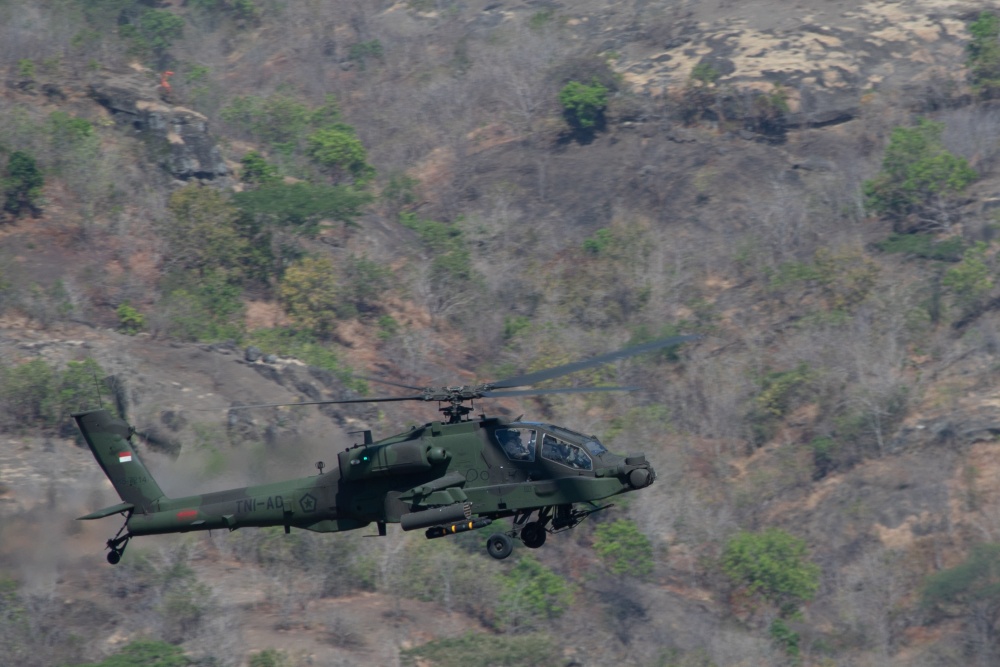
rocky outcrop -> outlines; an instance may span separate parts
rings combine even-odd
[[[127,126],[147,139],[162,143],[166,149],[162,165],[175,177],[183,180],[198,179],[211,180],[226,176],[228,169],[214,140],[208,130],[208,120],[204,115],[184,107],[170,104],[161,100],[156,87],[139,74],[103,74],[89,85],[89,95],[110,112],[118,124]]]

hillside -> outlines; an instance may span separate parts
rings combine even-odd
[[[1000,9],[988,3],[934,1],[538,2],[191,0],[8,0],[0,5],[0,655],[18,666],[105,664],[149,639],[168,665],[361,665],[991,665],[1000,657],[1000,600],[994,563],[1000,550],[1000,389],[994,379],[1000,340],[997,192],[1000,181]],[[118,519],[74,520],[118,499],[72,428],[70,411],[114,404],[144,436],[142,457],[170,496],[309,475],[367,428],[382,438],[436,418],[433,407],[400,403],[229,411],[235,406],[394,394],[370,376],[409,386],[453,385],[529,372],[680,332],[703,336],[673,353],[627,360],[565,378],[562,386],[629,385],[641,391],[482,401],[476,412],[547,421],[597,435],[615,452],[646,452],[658,481],[533,551],[495,562],[483,553],[480,534],[429,541],[392,526],[384,539],[371,528],[335,535],[253,529],[137,539],[114,568],[101,555]],[[755,548],[774,569],[748,567]]]

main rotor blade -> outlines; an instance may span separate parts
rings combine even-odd
[[[641,388],[637,386],[629,387],[587,387],[565,388],[539,389],[522,389],[495,391],[486,391],[481,394],[484,397],[492,398],[518,396],[538,395],[545,394],[562,394],[619,391],[634,391]]]
[[[421,391],[425,389],[424,387],[419,387],[388,380],[368,376],[358,375],[355,374],[351,376],[353,377],[364,380],[410,389]]]
[[[240,405],[227,407],[207,408],[190,408],[191,411],[221,411],[238,410],[256,408],[286,407],[293,406],[321,405],[332,404],[366,403],[377,402],[395,402],[411,400],[417,400],[424,401],[429,400],[423,395],[413,395],[415,396],[392,397],[374,397],[353,399],[335,400],[325,400],[291,403],[269,404]]]
[[[490,383],[492,388],[504,388],[524,386],[533,384],[619,359],[679,344],[688,341],[700,339],[699,335],[684,335],[670,337],[623,349],[581,361],[518,376]]]

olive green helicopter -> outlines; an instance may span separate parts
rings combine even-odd
[[[598,503],[617,495],[648,487],[657,477],[645,454],[614,455],[596,437],[544,422],[469,416],[475,399],[551,394],[634,390],[639,387],[522,388],[629,356],[680,345],[700,337],[688,335],[666,338],[557,367],[477,385],[422,388],[374,378],[363,378],[417,391],[410,395],[302,402],[291,405],[312,405],[411,401],[438,402],[445,418],[375,442],[370,431],[362,431],[364,441],[338,453],[338,473],[324,472],[324,463],[318,462],[319,475],[178,498],[167,497],[141,461],[133,441],[136,429],[104,408],[72,415],[92,452],[123,502],[80,517],[83,521],[122,514],[126,521],[116,535],[107,541],[107,562],[117,564],[130,540],[137,536],[218,529],[277,526],[323,532],[347,531],[376,523],[378,534],[385,537],[388,523],[399,523],[403,531],[423,529],[429,539],[480,529],[499,519],[512,518],[512,529],[494,532],[486,541],[487,553],[499,560],[511,555],[516,537],[528,548],[541,548],[549,534],[571,529],[590,514],[611,506]],[[276,407],[284,404],[229,407],[233,409]]]

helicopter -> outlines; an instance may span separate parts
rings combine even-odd
[[[573,528],[591,514],[612,505],[598,503],[616,495],[646,488],[656,480],[655,471],[643,453],[622,456],[609,452],[597,437],[549,423],[488,417],[470,418],[472,400],[546,394],[635,390],[639,387],[521,388],[615,360],[678,345],[701,337],[681,334],[568,364],[483,384],[424,388],[373,378],[366,379],[419,391],[409,395],[301,402],[296,405],[414,401],[437,402],[444,418],[377,441],[367,429],[361,442],[338,453],[338,473],[325,473],[323,461],[316,463],[319,475],[178,498],[167,497],[140,459],[133,440],[136,429],[104,408],[72,414],[85,440],[123,502],[78,518],[87,521],[121,514],[126,520],[116,535],[106,541],[108,563],[118,564],[130,540],[136,536],[249,527],[282,526],[287,534],[294,528],[326,533],[360,529],[375,522],[379,536],[386,536],[388,523],[398,523],[404,532],[422,529],[429,540],[483,528],[500,519],[512,518],[512,528],[492,533],[486,541],[486,552],[497,560],[511,555],[517,537],[526,548],[541,548],[549,535]],[[276,407],[289,404],[248,405],[230,409]]]

